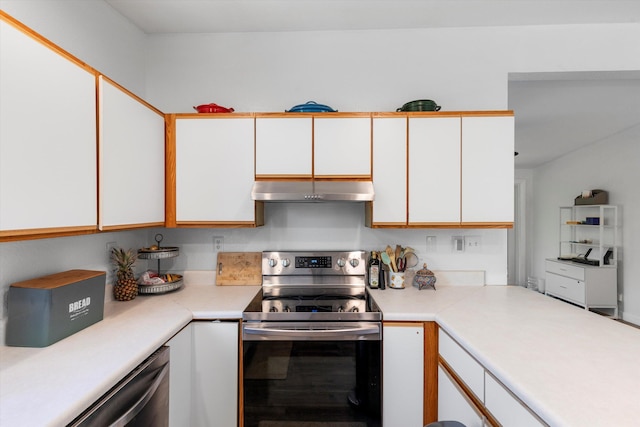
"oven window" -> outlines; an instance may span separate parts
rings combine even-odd
[[[244,341],[244,427],[295,427],[306,426],[375,427],[381,425],[381,366],[380,361],[381,341]]]

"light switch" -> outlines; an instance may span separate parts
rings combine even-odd
[[[453,238],[452,236],[453,247],[453,251],[456,252],[464,252],[465,248],[464,239],[462,236],[454,236]]]

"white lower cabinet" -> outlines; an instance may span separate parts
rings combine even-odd
[[[384,323],[383,328],[383,407],[382,412],[383,426],[388,427],[423,427],[424,377],[424,328],[422,323]]]
[[[456,373],[459,377],[476,396],[481,402],[484,398],[484,367],[479,363],[461,347],[446,333],[440,329],[439,332],[439,352],[442,357]]]
[[[485,406],[502,426],[539,427],[545,425],[521,403],[513,395],[488,373],[485,373]]]
[[[238,420],[238,349],[239,327],[238,322],[221,322],[204,321],[192,323],[194,345],[192,379],[192,427],[226,427],[237,426]]]
[[[192,350],[192,325],[188,324],[177,334],[165,344],[170,348],[170,386],[169,409],[169,427],[191,426],[191,404],[192,398],[191,394]]]
[[[441,361],[438,371],[438,419],[443,420],[453,420],[461,422],[467,426],[481,426],[488,425],[528,427],[533,426],[545,426],[546,424],[542,421],[505,387],[500,383],[476,360],[459,344],[443,331],[439,329],[439,337],[438,350]]]
[[[238,425],[238,352],[239,324],[235,321],[224,322],[216,321],[195,321],[187,326],[167,343],[171,350],[170,375],[170,426],[215,427],[229,427]]]
[[[438,369],[438,418],[443,421],[452,420],[463,423],[467,427],[483,427],[485,424],[484,416],[480,410],[458,385],[452,377],[440,366]]]

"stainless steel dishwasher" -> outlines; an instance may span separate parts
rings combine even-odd
[[[67,426],[97,426],[164,427],[168,426],[169,414],[169,347],[162,347],[137,367],[93,405]]]

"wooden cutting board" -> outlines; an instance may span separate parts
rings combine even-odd
[[[262,252],[219,252],[217,256],[216,284],[221,286],[228,285],[262,285],[262,267],[261,269],[262,256]]]

